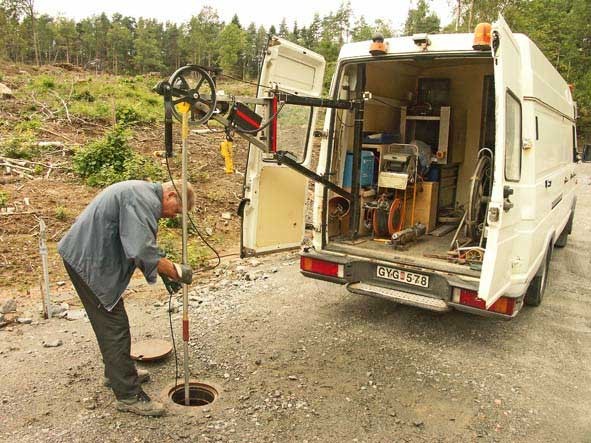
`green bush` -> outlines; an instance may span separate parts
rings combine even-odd
[[[93,94],[87,90],[84,90],[76,94],[75,92],[72,96],[73,100],[84,101],[90,103],[94,102],[95,98]]]
[[[35,131],[40,128],[41,128],[42,124],[40,120],[37,118],[32,118],[29,120],[23,120],[18,123],[14,126],[14,130],[17,132],[25,133],[31,131]]]
[[[86,180],[89,186],[107,186],[119,181],[137,179],[145,179],[160,180],[165,176],[161,167],[148,158],[141,155],[133,150],[127,141],[128,133],[124,125],[117,125],[102,138],[91,143],[76,153],[73,160],[74,171]]]
[[[116,108],[116,119],[117,123],[126,125],[130,125],[138,123],[142,119],[136,110],[131,107],[122,106]]]
[[[158,245],[161,251],[166,254],[166,257],[174,262],[180,263],[182,260],[182,248],[180,235],[176,235],[171,230],[161,229],[158,235]],[[187,248],[188,263],[192,268],[196,268],[206,263],[206,259],[210,251],[208,248],[199,246],[197,239],[191,238],[188,243]]]
[[[55,80],[53,77],[46,75],[41,75],[34,79],[33,84],[34,88],[41,91],[45,91],[50,90],[55,88],[56,84]]]
[[[62,207],[63,206],[58,206],[55,210],[55,218],[60,221],[64,221],[67,219],[68,215],[66,208]]]
[[[2,146],[0,146],[0,151],[4,156],[15,159],[21,159],[32,160],[38,153],[38,148],[33,145],[33,135],[29,131],[16,135],[15,135],[4,142]]]

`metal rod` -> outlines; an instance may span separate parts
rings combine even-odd
[[[355,107],[354,137],[353,144],[352,175],[351,191],[353,198],[351,202],[351,213],[349,229],[350,238],[355,239],[359,231],[360,209],[360,178],[362,154],[362,135],[364,119],[364,104],[362,100],[359,106]],[[355,90],[357,98],[362,95],[365,85],[365,64],[360,64],[357,68],[356,86]]]
[[[44,289],[44,300],[46,316],[49,320],[52,316],[50,298],[49,282],[48,267],[48,249],[46,243],[46,225],[44,221],[39,217],[40,234],[39,241],[39,246],[40,254],[42,261]]]
[[[334,192],[352,202],[353,197],[351,193],[329,181],[325,176],[321,176],[308,169],[289,156],[289,153],[285,151],[277,151],[277,161],[278,165],[285,165],[308,178],[323,185]]]
[[[182,115],[183,119],[182,124],[182,173],[181,177],[182,183],[182,265],[188,265],[187,243],[188,229],[187,220],[188,222],[187,203],[187,151],[188,125],[189,113],[185,111]],[[188,284],[182,283],[183,307],[183,348],[184,370],[184,383],[185,405],[190,407],[189,372],[189,367],[188,344],[189,340],[188,293]]]

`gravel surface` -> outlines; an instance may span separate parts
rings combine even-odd
[[[102,362],[90,325],[85,318],[40,320],[35,306],[18,306],[18,312],[4,315],[32,319],[32,323],[12,323],[0,329],[0,441],[27,442],[251,441],[450,442],[467,441],[572,442],[591,441],[591,317],[589,264],[591,255],[591,165],[583,164],[578,172],[581,185],[573,233],[566,248],[554,251],[548,290],[540,308],[525,308],[514,320],[506,322],[454,312],[442,315],[347,293],[344,288],[302,277],[298,271],[298,257],[296,253],[225,263],[212,275],[199,277],[191,293],[190,377],[211,383],[221,391],[217,401],[204,408],[171,407],[166,418],[152,419],[115,411],[112,393],[102,385]],[[167,299],[162,285],[150,287],[135,279],[126,300],[134,340],[170,337]],[[144,389],[155,398],[166,399],[166,391],[174,386],[175,364],[172,356],[163,362],[139,365],[150,370],[153,377]],[[61,293],[73,312],[81,307],[74,296]],[[179,336],[181,314],[173,309],[174,331]],[[177,335],[180,371],[182,367],[182,342]]]

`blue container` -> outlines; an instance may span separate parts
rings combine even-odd
[[[431,164],[430,168],[427,173],[427,175],[425,181],[434,182],[438,182],[440,178],[440,169],[437,165]]]
[[[375,185],[374,176],[374,167],[375,163],[374,158],[375,156],[373,151],[369,150],[362,150],[361,155],[361,164],[360,187],[371,187]],[[351,187],[352,179],[353,153],[347,153],[346,157],[344,174],[343,179],[343,187]]]

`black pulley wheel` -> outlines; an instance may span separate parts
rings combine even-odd
[[[172,113],[177,120],[182,121],[182,116],[175,106],[183,102],[190,104],[190,113],[189,124],[197,126],[205,123],[210,119],[214,112],[217,104],[215,83],[206,69],[196,65],[188,65],[178,69],[172,74],[169,80],[171,86],[172,98]]]

